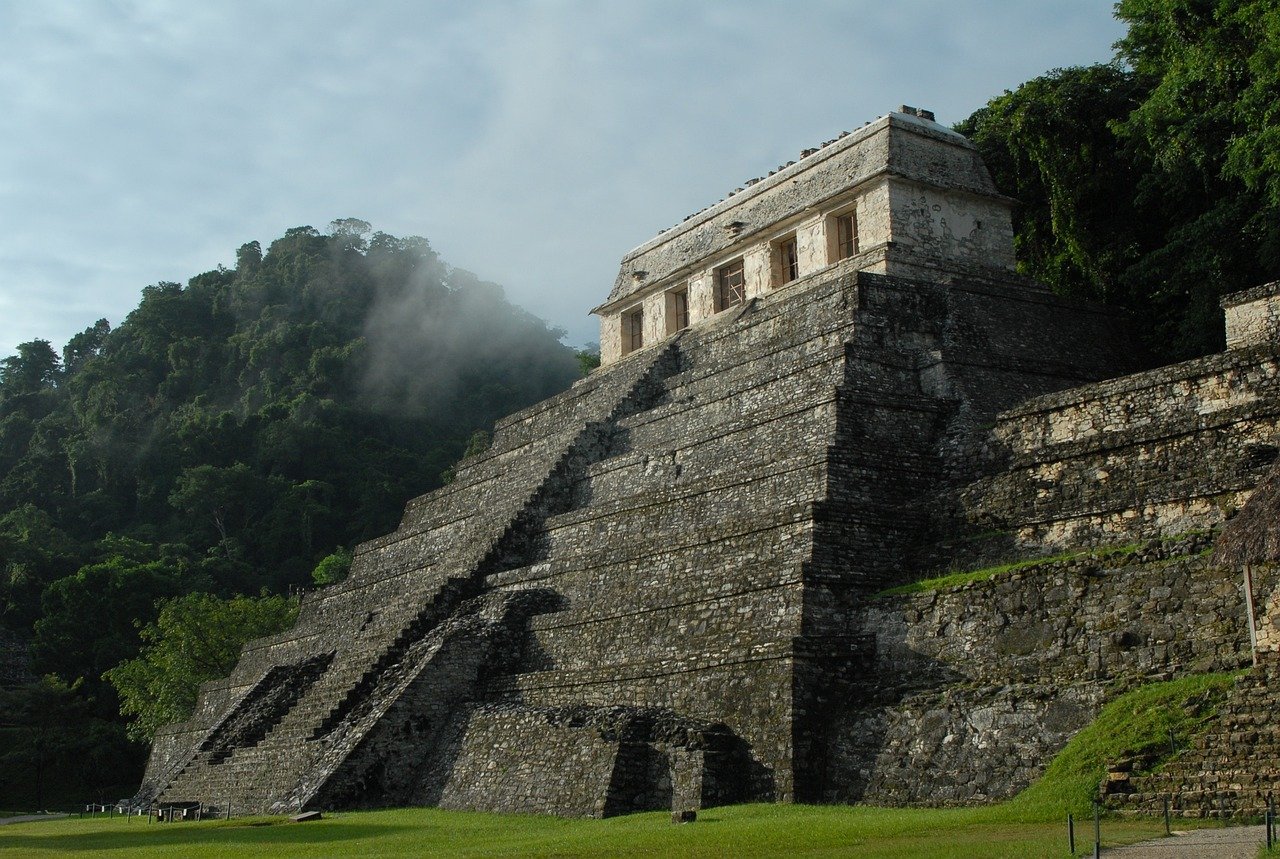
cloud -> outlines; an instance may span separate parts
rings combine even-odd
[[[587,311],[607,292],[621,254],[750,178],[794,157],[798,150],[857,126],[904,102],[932,108],[947,122],[961,118],[1002,90],[1055,66],[1106,60],[1120,31],[1105,0],[835,2],[604,2],[376,2],[358,6],[334,0],[263,3],[48,2],[0,4],[0,353],[33,336],[60,342],[104,314],[117,323],[149,282],[184,279],[232,259],[235,247],[253,238],[268,242],[289,227],[355,215],[392,234],[425,234],[446,261],[503,284],[511,300],[569,330],[570,343],[596,339]]]

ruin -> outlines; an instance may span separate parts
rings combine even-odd
[[[600,316],[603,366],[566,392],[499,421],[489,450],[461,462],[454,483],[409,502],[396,532],[358,547],[349,579],[305,597],[293,630],[247,644],[231,677],[203,685],[194,717],[157,734],[140,799],[197,800],[242,812],[412,805],[594,816],[752,800],[964,804],[1004,798],[1024,787],[1115,690],[1153,678],[1249,664],[1240,586],[1203,556],[1210,530],[1241,504],[1276,458],[1280,417],[1279,284],[1260,287],[1227,300],[1228,352],[1169,367],[1145,370],[1123,316],[1058,297],[1015,272],[1009,199],[998,194],[973,145],[920,110],[903,108],[806,154],[628,253]],[[937,571],[1125,543],[1131,548],[1049,560],[953,588],[897,595],[883,590]],[[1277,583],[1261,574],[1260,606]]]

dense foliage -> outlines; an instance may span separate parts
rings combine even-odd
[[[1156,356],[1169,361],[1220,349],[1223,338],[1219,297],[1280,276],[1280,7],[1272,0],[1122,0],[1116,14],[1130,26],[1114,65],[1059,69],[996,98],[957,127],[980,148],[1000,189],[1023,203],[1016,216],[1017,250],[1023,270],[1063,294],[1117,305],[1133,312]]]
[[[191,715],[200,683],[228,676],[235,666],[244,642],[288,628],[297,616],[297,601],[279,595],[254,597],[240,595],[225,600],[206,593],[192,593],[160,603],[157,620],[141,629],[142,653],[106,672],[106,677],[119,692],[122,713],[136,717],[127,730],[133,738],[149,741],[162,725],[186,720]]]
[[[34,810],[89,801],[114,801],[136,787],[136,753],[122,741],[119,722],[97,714],[93,697],[85,693],[81,683],[68,684],[51,675],[16,688],[0,688],[0,795],[6,809]]]
[[[216,595],[225,621],[247,605],[229,599],[237,594],[274,593],[343,577],[354,543],[393,530],[406,500],[437,486],[477,431],[487,430],[496,418],[560,391],[581,374],[580,357],[559,342],[560,333],[506,301],[500,288],[441,262],[425,240],[374,233],[360,220],[334,222],[327,235],[307,226],[289,230],[263,253],[257,241],[239,248],[236,266],[145,288],[139,306],[114,330],[102,319],[71,339],[60,353],[43,339],[25,343],[0,364],[0,627],[30,639],[35,670],[55,676],[94,716],[119,722],[117,695],[102,675],[122,662],[136,667],[116,674],[141,689],[138,655],[142,635],[156,647],[173,636],[157,603],[195,593]],[[166,690],[161,709],[171,716],[189,704],[189,692]],[[167,603],[170,615],[182,606],[216,607],[204,599]],[[144,714],[137,696],[125,699],[129,713]],[[157,716],[146,713],[139,731],[153,731]],[[270,631],[249,622],[248,632]]]

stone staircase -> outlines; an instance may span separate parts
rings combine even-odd
[[[858,601],[902,573],[904,556],[929,527],[930,490],[947,468],[939,447],[955,423],[962,389],[982,390],[992,409],[1040,379],[990,369],[982,355],[947,365],[949,303],[987,298],[837,268],[757,299],[593,374],[568,391],[498,422],[490,449],[459,464],[454,483],[408,503],[397,531],[358,547],[349,579],[306,598],[295,630],[248,644],[231,678],[206,685],[192,720],[157,736],[142,799],[200,800],[249,811],[448,801],[463,807],[593,814],[646,806],[680,773],[681,791],[715,797],[816,799],[825,776],[822,743],[864,645],[847,627]],[[734,748],[733,759],[673,736],[579,729],[543,716],[581,708],[602,718],[614,707],[663,715],[659,723],[699,724]],[[555,782],[557,799],[542,801],[538,789]]]
[[[359,547],[349,580],[306,600],[293,633],[249,644],[229,682],[237,689],[219,716],[203,728],[190,724],[170,727],[172,735],[193,737],[184,751],[158,742],[148,769],[140,801],[197,799],[246,811],[289,811],[304,804],[324,778],[313,771],[317,762],[333,756],[332,748],[352,748],[372,726],[370,716],[402,681],[408,653],[482,590],[486,575],[521,564],[531,548],[528,536],[543,518],[571,505],[566,494],[580,470],[607,453],[618,420],[650,406],[663,389],[650,378],[671,372],[679,355],[674,342],[623,367],[601,382],[560,396],[577,423],[563,423],[564,414],[541,407],[513,416],[497,429],[494,449],[460,467],[457,483],[440,491],[437,505],[410,504],[398,532]],[[280,679],[297,675],[308,679],[289,695],[279,691]],[[326,668],[313,677],[320,659]]]
[[[1208,729],[1194,738],[1190,746],[1166,761],[1156,771],[1131,777],[1123,791],[1106,796],[1107,804],[1122,811],[1155,815],[1163,813],[1163,802],[1168,799],[1174,816],[1202,818],[1252,818],[1262,816],[1270,793],[1280,794],[1280,691],[1280,660],[1273,655],[1237,679]]]

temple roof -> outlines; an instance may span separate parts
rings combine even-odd
[[[930,113],[905,107],[849,132],[845,132],[815,148],[803,150],[799,160],[782,165],[764,177],[749,180],[722,200],[690,216],[625,255],[612,292],[596,312],[710,256],[722,252],[787,219],[805,212],[872,178],[888,175],[989,197],[1000,197],[974,146],[966,138],[932,120]]]

